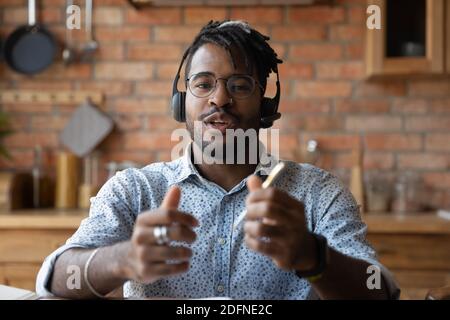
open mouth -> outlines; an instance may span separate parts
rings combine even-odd
[[[236,128],[236,124],[235,121],[226,115],[224,115],[217,113],[215,113],[205,119],[204,123],[207,128],[212,129],[216,129],[220,131],[224,134],[226,131],[226,129],[232,129]]]

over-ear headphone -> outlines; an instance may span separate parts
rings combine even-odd
[[[275,72],[277,77],[276,84],[277,91],[275,97],[271,98],[263,97],[261,104],[261,128],[268,128],[272,126],[274,121],[280,118],[282,116],[278,111],[279,102],[280,98],[280,86],[278,70],[276,67]],[[177,87],[180,76],[181,69],[186,58],[189,52],[189,49],[187,49],[183,56],[173,83],[172,98],[171,107],[172,115],[175,120],[179,122],[186,122],[185,105],[186,91],[178,91]]]

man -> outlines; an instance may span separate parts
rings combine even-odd
[[[37,279],[37,292],[43,295],[50,294],[71,298],[101,297],[124,284],[124,296],[193,298],[224,296],[239,299],[304,299],[318,297],[322,299],[345,298],[385,299],[399,296],[387,270],[376,261],[374,252],[365,240],[366,227],[361,221],[357,205],[348,190],[332,175],[315,167],[286,161],[286,170],[271,187],[264,189],[260,187],[267,174],[262,164],[249,162],[251,145],[247,143],[244,151],[246,163],[201,161],[207,146],[223,146],[224,154],[208,156],[221,160],[229,157],[227,129],[258,130],[262,127],[270,127],[277,114],[279,91],[274,99],[263,98],[267,79],[281,61],[267,42],[268,38],[241,21],[209,22],[200,32],[186,53],[185,81],[187,89],[184,94],[177,91],[178,74],[174,83],[173,113],[177,120],[184,121],[194,142],[189,145],[183,157],[170,162],[152,164],[142,169],[130,169],[119,173],[107,182],[92,201],[89,216],[67,243],[46,259]],[[380,283],[374,287],[368,285],[368,269],[372,264],[382,273]],[[193,138],[201,132],[217,131],[224,136],[222,141],[203,137],[200,143]],[[79,289],[68,285],[74,267],[82,270]],[[246,208],[245,224],[233,229],[233,223]],[[259,161],[265,151],[258,148]]]

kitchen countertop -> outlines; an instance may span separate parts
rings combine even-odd
[[[421,213],[399,215],[392,213],[365,213],[362,218],[368,226],[369,233],[409,233],[432,234],[450,234],[450,221],[437,216],[435,212]],[[88,210],[75,209],[71,210],[42,209],[39,210],[0,211],[0,229],[77,229],[81,221],[88,216]]]

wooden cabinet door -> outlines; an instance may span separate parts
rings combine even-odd
[[[36,277],[41,265],[39,264],[5,264],[3,267],[4,273],[4,277],[5,283],[3,284],[10,286],[24,289],[32,291],[36,291],[35,290]]]
[[[436,74],[443,74],[445,71],[445,56],[444,58],[445,36],[444,32],[445,24],[444,18],[445,6],[445,0],[426,0],[426,41],[425,45],[427,54],[423,57],[386,57],[386,36],[388,32],[386,20],[386,2],[396,0],[368,0],[368,5],[377,5],[381,10],[381,18],[382,24],[381,29],[375,29],[371,30],[367,28],[366,39],[366,73],[367,77],[386,75]]]

